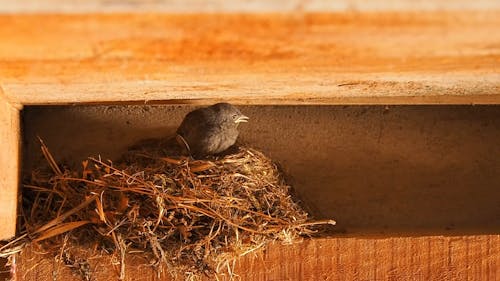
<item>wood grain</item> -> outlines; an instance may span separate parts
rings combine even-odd
[[[464,104],[496,104],[500,102],[500,34],[496,31],[500,24],[500,11],[465,12],[305,14],[195,14],[183,15],[149,14],[17,15],[0,15],[0,37],[10,39],[0,41],[0,81],[8,98],[22,104],[56,104],[122,102],[163,102],[208,103],[220,100],[228,100],[242,104]]]
[[[128,0],[87,0],[83,1],[73,0],[20,0],[14,1],[0,0],[0,12],[65,12],[69,13],[88,12],[137,12],[137,11],[186,13],[201,12],[286,12],[309,11],[406,11],[477,10],[500,9],[500,2],[493,0],[478,0],[474,1],[464,0],[421,0],[417,1],[407,0],[338,0],[334,1],[316,0],[275,0],[271,1],[261,0],[234,0],[230,1],[218,0]]]
[[[256,280],[498,280],[500,276],[500,235],[476,235],[474,236],[448,236],[366,238],[340,237],[309,239],[297,244],[287,245],[273,244],[264,251],[241,258],[237,263],[235,272],[241,276],[241,280],[249,281]],[[81,280],[79,276],[73,274],[68,268],[58,265],[53,258],[45,257],[29,249],[19,257],[17,265],[17,280],[51,280],[54,275],[56,280]],[[145,261],[137,256],[128,259],[127,264],[128,271],[126,280],[169,280],[168,277],[157,278],[155,272],[149,267],[139,265]],[[111,257],[89,258],[94,280],[116,280],[118,273],[116,269],[105,265]]]
[[[15,235],[17,214],[17,196],[19,177],[20,172],[19,167],[20,156],[19,154],[20,146],[20,121],[19,110],[6,101],[0,87],[0,138],[1,142],[0,165],[0,240],[7,239]]]

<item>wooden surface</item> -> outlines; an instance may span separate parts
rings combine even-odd
[[[500,2],[495,0],[421,0],[417,1],[411,0],[337,0],[333,1],[321,0],[234,0],[230,1],[220,0],[131,0],[124,1],[120,0],[18,0],[14,1],[8,0],[0,0],[0,12],[14,12],[18,13],[29,12],[64,12],[68,13],[89,12],[115,12],[122,11],[135,12],[139,11],[166,12],[186,12],[190,13],[197,12],[265,12],[328,11],[400,11],[404,10],[417,11],[470,10],[487,10],[500,8]]]
[[[7,102],[0,88],[0,177],[0,240],[6,239],[12,237],[15,233],[16,221],[18,180],[20,172],[19,168],[20,132],[20,119],[19,110]]]
[[[452,236],[404,237],[382,238],[325,238],[309,240],[293,245],[271,245],[267,250],[256,255],[252,254],[241,259],[237,264],[235,272],[241,276],[241,280],[249,281],[256,280],[406,280],[498,280],[500,276],[500,235],[479,235],[475,236]],[[41,256],[33,251],[26,251],[17,260],[17,280],[82,280],[78,275],[73,275],[68,268],[56,264],[53,258]],[[127,260],[127,280],[168,280],[166,277],[158,279],[155,272],[149,267],[139,265],[145,261],[138,257]],[[117,280],[118,265],[114,268],[106,265],[110,257],[97,258],[88,259],[94,280]]]
[[[0,240],[14,234],[18,180],[19,138],[19,109],[12,105],[135,102],[167,102],[206,103],[226,99],[238,103],[261,104],[421,104],[500,104],[500,11],[450,11],[444,12],[385,12],[334,14],[200,15],[123,14],[55,15],[0,15],[0,53],[0,85],[3,90],[0,101],[0,138],[2,142],[0,157]],[[468,236],[389,237],[385,238],[333,238],[312,240],[291,246],[274,245],[261,255],[245,258],[237,265],[243,280],[494,280],[500,279],[500,235],[472,234]],[[53,259],[27,252],[18,260],[17,277],[21,280],[52,280],[54,275]],[[156,274],[148,267],[135,267],[131,264],[130,280],[154,280]],[[96,266],[98,280],[115,279],[117,271],[111,267]],[[58,273],[56,280],[80,280],[62,268]]]
[[[22,104],[75,103],[96,103],[121,101],[142,102],[148,101],[206,103],[224,99],[239,103],[262,104],[357,104],[443,104],[500,104],[500,10],[489,11],[463,12],[308,14],[275,14],[259,15],[211,14],[170,15],[152,14],[28,15],[0,15],[0,38],[9,38],[0,42],[0,82],[8,99]]]

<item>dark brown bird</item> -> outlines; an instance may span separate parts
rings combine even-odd
[[[197,109],[187,114],[177,130],[177,141],[193,156],[203,156],[221,153],[227,149],[235,143],[239,133],[237,129],[239,124],[243,122],[248,122],[249,118],[241,113],[236,107],[228,103],[219,103],[208,107]]]

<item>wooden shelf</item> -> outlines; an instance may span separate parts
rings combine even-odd
[[[194,14],[188,15],[142,14],[30,15],[0,15],[0,37],[10,39],[0,42],[0,84],[8,101],[23,104],[53,104],[127,102],[165,102],[208,103],[218,100],[231,100],[236,103],[255,104],[494,104],[500,103],[500,34],[496,31],[500,24],[500,11],[465,12],[308,14]]]
[[[330,238],[306,240],[301,243],[283,246],[279,244],[272,245],[263,252],[248,255],[237,262],[235,273],[240,275],[242,280],[248,281],[255,280],[496,280],[500,275],[500,235],[479,235],[475,236],[455,236],[451,237],[439,236],[383,238]],[[51,280],[57,271],[57,280],[81,280],[80,276],[71,272],[69,268],[57,265],[53,259],[48,259],[35,252],[27,249],[18,260],[17,271],[17,280]],[[166,276],[155,278],[157,274],[152,268],[143,265],[144,261],[140,256],[128,258],[126,268],[126,280],[171,280]],[[119,274],[118,265],[115,269],[107,267],[111,256],[89,259],[94,280],[116,280]]]

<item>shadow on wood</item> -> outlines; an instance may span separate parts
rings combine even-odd
[[[264,151],[282,166],[298,196],[319,220],[333,218],[337,221],[337,231],[353,235],[374,234],[388,236],[406,235],[413,236],[424,235],[483,234],[500,232],[500,207],[499,203],[500,169],[500,146],[500,106],[393,106],[386,108],[379,106],[240,106],[241,110],[252,119],[241,127],[240,140]],[[27,174],[40,156],[36,134],[43,138],[58,161],[77,167],[87,156],[100,155],[104,158],[116,159],[129,146],[142,139],[172,136],[183,117],[193,106],[163,106],[126,106],[28,107],[24,110],[24,170]]]

